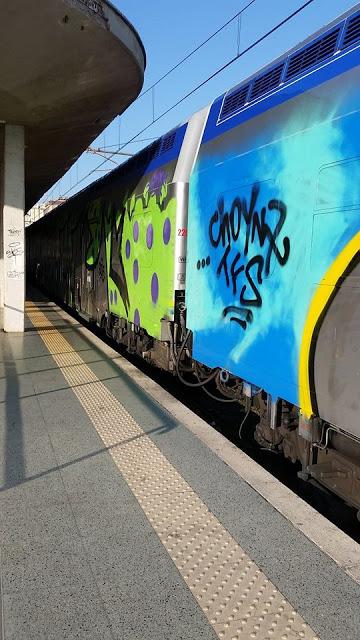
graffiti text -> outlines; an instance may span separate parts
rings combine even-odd
[[[270,199],[267,205],[258,210],[257,202],[260,190],[259,184],[255,184],[252,188],[250,202],[238,196],[234,198],[229,211],[225,211],[224,198],[220,196],[217,208],[211,217],[209,225],[209,238],[213,249],[222,249],[222,254],[217,266],[216,273],[218,278],[223,277],[227,288],[231,288],[233,294],[239,296],[240,307],[232,305],[227,307],[223,310],[224,317],[236,313],[229,320],[237,322],[244,330],[253,319],[251,308],[262,307],[262,297],[260,288],[263,282],[263,278],[269,276],[272,257],[276,260],[280,266],[284,266],[288,260],[290,253],[290,241],[287,236],[280,242],[279,237],[286,219],[287,209],[283,201],[276,199]],[[274,211],[277,215],[276,222],[269,223],[268,218],[269,211],[274,216]]]

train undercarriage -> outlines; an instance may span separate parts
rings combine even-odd
[[[254,386],[221,369],[211,369],[191,358],[192,336],[190,331],[186,329],[184,304],[178,311],[177,323],[162,319],[161,340],[157,340],[151,337],[142,329],[122,318],[109,314],[102,318],[101,327],[110,338],[120,345],[124,345],[129,353],[136,354],[149,363],[179,378],[183,384],[193,387],[200,387],[212,398],[223,403],[233,402],[240,405],[242,413],[239,417],[239,434],[240,440],[247,420],[251,417],[256,423],[253,437],[259,447],[281,454],[292,462],[302,464],[298,476],[305,481],[315,481],[339,497],[356,511],[360,521],[360,443],[336,426],[329,424],[317,417],[307,419],[300,414],[298,407],[278,398],[273,398],[262,389]]]

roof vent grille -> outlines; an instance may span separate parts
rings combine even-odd
[[[163,137],[161,148],[161,152],[159,152],[159,155],[165,153],[173,148],[175,141],[176,135],[176,131],[175,131]]]
[[[284,63],[281,64],[267,72],[256,78],[253,83],[251,92],[250,96],[250,100],[256,99],[273,89],[277,87],[280,83],[282,74],[284,67]]]
[[[146,148],[145,152],[146,162],[149,162],[153,160],[159,156],[161,152],[161,140],[157,140],[147,147]]]
[[[360,13],[352,18],[348,21],[345,33],[341,47],[342,50],[354,44],[360,40]]]
[[[310,44],[306,48],[290,57],[285,79],[286,81],[312,67],[317,65],[322,61],[331,57],[335,53],[339,34],[340,32],[340,25],[338,27],[321,38]]]
[[[160,151],[161,145],[161,140],[158,140],[144,148],[134,156],[128,160],[129,166],[134,170],[139,167],[143,167],[147,165],[151,162],[158,157]]]
[[[249,90],[250,84],[239,87],[227,95],[223,103],[223,104],[220,116],[221,120],[231,115],[239,110],[246,103]]]

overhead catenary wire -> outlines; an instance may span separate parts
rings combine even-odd
[[[193,49],[146,89],[136,98],[135,102],[137,102],[150,92],[153,92],[156,87],[166,78],[194,55],[235,20],[241,18],[242,14],[257,0],[251,0],[241,9],[237,13],[203,41]],[[131,140],[121,145],[121,114],[118,114],[119,124],[118,130],[119,132],[119,142],[112,145],[103,146],[103,150],[112,147],[117,147],[118,151],[132,142],[139,142],[155,140],[159,137]],[[154,124],[154,95],[152,96],[153,106],[153,119],[151,124]],[[237,50],[239,54],[240,41],[238,32],[237,41],[238,40]],[[70,185],[70,189],[64,195],[72,190],[77,184]],[[94,168],[94,172],[99,171],[101,164],[98,168]],[[49,195],[50,198],[55,189],[52,189]],[[238,23],[238,30],[239,32],[239,21]],[[83,178],[86,179],[87,176]]]
[[[155,88],[155,87],[185,62],[188,60],[204,46],[207,44],[230,24],[241,16],[250,6],[256,2],[256,0],[250,0],[246,5],[214,32],[198,45],[190,52],[171,68],[149,87],[141,93],[137,99],[140,99]]]
[[[132,142],[140,143],[138,142],[150,142],[158,139],[158,136],[152,136],[154,137],[150,137],[138,139]],[[115,147],[116,147],[119,149],[121,148],[121,144],[119,147],[119,143],[115,143],[113,144],[104,146],[106,147],[101,147],[101,149],[109,149]],[[131,143],[127,143],[125,144],[129,144]]]
[[[141,135],[162,118],[169,113],[197,91],[247,53],[275,32],[314,2],[316,0],[307,0],[307,1],[265,33],[251,44],[237,54],[223,65],[216,70],[202,82],[197,85],[180,99],[163,112],[139,131],[131,138],[119,147],[109,157],[94,168],[76,182],[73,186],[63,193],[61,197],[65,197],[76,187],[82,183],[93,174],[101,169],[109,160],[126,146],[137,139]]]

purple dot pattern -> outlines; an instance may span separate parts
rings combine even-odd
[[[136,258],[133,264],[133,278],[135,283],[139,282],[138,281],[139,275],[139,266],[138,261]]]
[[[133,232],[133,237],[135,242],[137,242],[139,238],[139,225],[137,221],[134,223]]]
[[[140,263],[141,257],[137,256],[138,251],[134,243],[139,243],[140,237],[140,225],[139,220],[133,220],[130,227],[130,235],[125,236],[123,250],[128,261],[127,271],[132,269],[133,280],[133,286],[138,285],[140,276]],[[146,246],[149,251],[154,249],[156,242],[161,241],[161,225],[160,228],[160,238],[157,234],[153,221],[147,223],[142,231],[141,242],[141,247],[143,247],[146,240]],[[146,269],[142,277],[146,276],[147,285],[150,289],[151,303],[153,306],[153,313],[156,313],[156,309],[160,298],[160,287],[158,270],[153,272],[149,283]],[[162,234],[163,246],[167,246],[171,240],[172,232],[172,222],[170,217],[164,217],[158,221],[162,224]],[[140,315],[141,307],[135,309],[131,315],[133,315],[133,322],[136,327],[141,327],[141,322]],[[117,306],[119,301],[119,294],[117,290],[113,290],[108,292],[111,300],[111,304]],[[139,303],[139,293],[137,288],[133,290],[134,296],[133,303]],[[150,310],[148,307],[150,301],[148,297],[149,302],[144,301],[144,308]],[[141,254],[145,259],[145,254]]]
[[[166,218],[164,222],[163,229],[163,240],[165,245],[167,245],[170,239],[171,233],[171,223],[169,218]]]
[[[150,250],[153,244],[153,238],[154,234],[153,229],[153,225],[151,224],[149,224],[147,228],[146,236],[146,240],[147,248]]]
[[[159,294],[159,286],[158,277],[156,273],[154,273],[152,277],[151,284],[151,295],[152,301],[155,305],[156,304]]]

